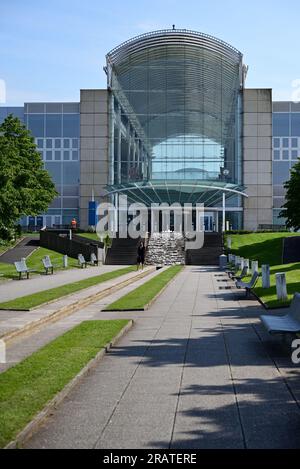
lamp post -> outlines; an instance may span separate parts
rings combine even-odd
[[[223,191],[222,210],[222,232],[224,233],[226,230],[226,198],[225,191]],[[229,170],[228,169],[224,169],[223,172],[223,174],[225,181],[229,174]]]

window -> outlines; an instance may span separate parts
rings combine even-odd
[[[282,153],[282,159],[285,160],[289,160],[289,150],[283,150]]]
[[[78,146],[78,139],[73,138],[72,141],[72,148],[76,148],[77,150]]]
[[[61,148],[61,139],[55,139],[55,148]]]
[[[47,139],[46,142],[46,148],[52,148],[52,139]]]
[[[280,146],[280,138],[274,138],[274,143],[273,141],[274,147],[275,148],[279,148]]]
[[[292,148],[297,148],[298,146],[298,139],[296,138],[292,138]]]
[[[290,135],[289,122],[289,116],[291,116],[287,113],[274,113],[273,116],[273,135],[276,136],[288,136]]]
[[[65,198],[64,196],[63,201],[63,208],[78,208],[79,202],[77,197],[71,198]]]
[[[273,163],[273,184],[281,185],[282,184],[289,180],[290,176],[290,163],[288,162],[284,162],[278,161],[280,162]]]
[[[61,137],[62,129],[62,119],[60,114],[46,114],[46,136],[49,137]]]
[[[53,162],[49,163],[46,163],[45,165],[45,169],[49,171],[50,175],[51,175],[53,180],[57,185],[61,185],[62,184],[61,171],[62,164],[57,162]]]
[[[70,163],[65,163],[63,166],[63,176],[64,184],[68,185],[75,185],[79,184],[80,171],[79,162],[68,162]]]
[[[43,148],[44,144],[44,140],[42,139],[37,139],[37,145],[39,148]]]
[[[294,136],[300,136],[300,113],[295,113],[291,114],[291,135]]]
[[[46,161],[52,161],[52,151],[46,151]]]
[[[296,160],[298,159],[300,155],[300,151],[296,150],[292,150],[291,154],[292,156],[292,160]]]
[[[66,161],[70,160],[70,152],[68,151],[64,151],[63,153],[63,157],[64,161]]]
[[[78,159],[78,151],[72,151],[72,160],[74,161],[78,161],[79,157]]]
[[[61,159],[61,151],[55,151],[55,159],[56,161],[60,161]]]
[[[280,151],[278,150],[274,150],[273,154],[274,152],[274,160],[280,160]]]
[[[282,144],[283,148],[289,148],[289,140],[288,138],[284,138],[282,139],[283,143]]]
[[[63,136],[68,137],[78,137],[79,139],[80,133],[80,121],[79,114],[64,114],[63,117]]]
[[[29,114],[28,117],[28,128],[35,137],[44,137],[44,115],[42,114],[32,114],[34,115]]]
[[[68,139],[64,139],[64,148],[70,148],[70,140]]]

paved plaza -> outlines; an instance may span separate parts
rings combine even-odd
[[[171,283],[148,311],[136,313],[114,313],[100,312],[104,305],[121,296],[119,292],[96,303],[60,322],[37,334],[31,340],[37,344],[44,333],[44,341],[56,335],[59,327],[61,331],[70,327],[71,318],[101,319],[127,317],[135,319],[135,325],[71,393],[27,444],[28,448],[271,448],[297,448],[300,444],[300,369],[291,363],[288,347],[278,339],[271,338],[263,329],[258,317],[264,311],[255,300],[246,300],[242,292],[223,287],[234,284],[225,281],[227,277],[214,268],[187,267]],[[16,342],[14,346],[20,353],[21,344]]]

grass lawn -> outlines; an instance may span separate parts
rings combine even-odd
[[[100,350],[115,337],[129,321],[125,320],[93,321],[86,321],[51,342],[15,366],[0,374],[0,447],[3,447],[10,442],[57,393],[61,391]]]
[[[63,270],[62,258],[63,260],[63,255],[54,251],[45,248],[39,247],[26,259],[26,263],[29,269],[33,269],[37,271],[36,273],[42,274],[46,272],[45,271],[42,262],[42,258],[47,255],[49,255],[52,262],[55,266],[55,270]],[[14,265],[5,263],[0,263],[0,274],[3,274],[4,278],[18,278]],[[74,268],[78,267],[78,260],[68,257],[68,268]]]
[[[146,306],[169,282],[174,276],[182,270],[183,266],[172,266],[158,275],[126,295],[122,297],[118,300],[107,307],[104,311],[122,311],[143,310]]]
[[[287,306],[292,299],[294,293],[300,291],[300,263],[282,264],[283,238],[290,236],[299,236],[299,233],[254,233],[242,235],[229,235],[232,239],[232,247],[231,252],[236,255],[259,261],[259,265],[266,264],[270,264],[271,280],[271,285],[270,289],[263,289],[261,280],[260,278],[254,291],[268,307]],[[281,272],[285,272],[287,281],[288,298],[288,302],[278,302],[276,294],[276,287],[275,274]]]
[[[0,303],[0,309],[17,310],[29,310],[48,302],[58,299],[62,297],[89,287],[97,285],[135,270],[135,266],[131,266],[129,267],[123,268],[85,279],[77,282],[67,284],[54,288],[11,300],[11,301]]]
[[[91,240],[100,241],[102,240],[98,237],[97,233],[78,233],[79,236],[90,239]]]

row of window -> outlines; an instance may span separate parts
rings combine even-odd
[[[79,139],[77,138],[52,138],[42,139],[38,138],[37,140],[36,138],[36,143],[39,149],[44,149],[42,148],[51,149],[53,148],[58,149],[62,149],[60,148],[69,149],[78,149],[79,147]]]
[[[300,136],[300,113],[273,113],[273,137],[281,137],[282,135],[287,136],[295,137]]]
[[[44,162],[45,161],[78,161],[79,159],[79,153],[77,150],[73,151],[67,150],[46,150],[44,151],[40,151],[41,156]]]
[[[281,138],[277,137],[273,139],[273,147],[276,148],[298,148],[300,145],[299,146],[299,141],[300,139],[293,137],[294,138],[284,137]]]
[[[70,137],[79,138],[80,134],[80,114],[25,114],[24,119],[26,124],[28,128],[32,133],[36,137]]]
[[[274,150],[273,153],[273,159],[274,161],[283,160],[287,161],[291,160],[296,161],[300,156],[300,150]]]

